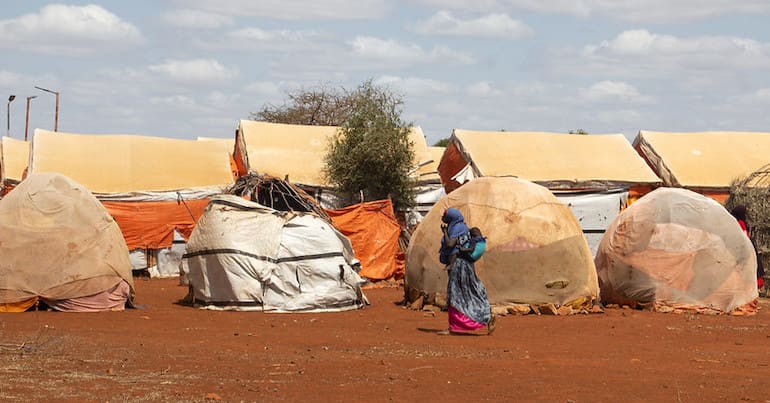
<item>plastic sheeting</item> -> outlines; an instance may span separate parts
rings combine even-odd
[[[10,303],[27,300],[37,296],[52,301],[90,296],[111,289],[123,280],[133,288],[128,252],[117,224],[98,201],[87,189],[61,174],[32,174],[0,202],[0,299],[0,303]]]
[[[102,201],[103,204],[118,224],[122,232],[129,250],[142,249],[157,249],[171,247],[174,237],[174,230],[179,231],[184,237],[188,238],[209,201],[205,200],[168,201],[152,202],[148,201],[142,202],[128,202]]]
[[[556,193],[556,197],[570,208],[573,213],[580,224],[587,241],[592,254],[595,255],[602,238],[606,229],[619,213],[621,209],[625,206],[628,200],[629,192],[623,189],[612,190],[611,191],[586,193]]]
[[[400,227],[393,212],[393,207],[390,199],[357,204],[341,209],[327,211],[335,227],[351,241],[356,258],[361,262],[361,269],[359,275],[368,279],[381,280],[392,278],[403,278],[404,270],[404,257],[399,246]]]
[[[360,287],[363,281],[351,268],[353,252],[350,242],[330,224],[315,215],[283,213],[231,195],[221,195],[213,199],[190,237],[182,265],[197,305],[208,309],[257,310],[281,312],[304,311],[341,311],[361,308],[365,301]]]
[[[181,260],[185,252],[186,246],[186,240],[178,231],[174,231],[173,238],[173,243],[171,247],[156,249],[137,249],[130,251],[129,255],[133,271],[146,271],[152,278],[162,278],[179,277]]]
[[[596,262],[603,302],[624,304],[649,303],[657,310],[688,309],[730,312],[754,301],[759,296],[756,284],[756,257],[754,248],[733,217],[719,204],[711,199],[688,190],[675,188],[659,188],[641,198],[621,213],[608,228],[597,253]]]
[[[567,206],[562,203],[546,188],[518,178],[497,178],[490,177],[473,180],[440,200],[421,222],[412,236],[407,253],[406,274],[405,279],[408,296],[414,289],[439,301],[446,291],[447,275],[438,258],[441,216],[446,208],[455,207],[462,212],[468,225],[479,227],[488,239],[486,253],[476,264],[477,273],[486,287],[492,304],[512,303],[570,305],[577,307],[589,306],[598,295],[596,272],[591,254],[579,224]]]

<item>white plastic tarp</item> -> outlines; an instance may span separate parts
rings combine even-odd
[[[602,238],[606,229],[619,213],[622,206],[624,206],[628,198],[628,191],[620,189],[618,190],[595,193],[556,193],[557,198],[563,203],[567,205],[575,216],[580,224],[593,256],[595,256]]]
[[[261,310],[279,312],[302,311],[339,311],[361,308],[365,301],[360,287],[363,281],[351,267],[353,252],[350,242],[327,222],[311,214],[298,215],[274,210],[232,195],[220,195],[211,201],[190,237],[182,263],[195,299],[199,306],[210,309],[247,310]]]

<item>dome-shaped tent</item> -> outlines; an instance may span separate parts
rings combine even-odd
[[[0,309],[18,312],[34,304],[38,297],[55,309],[69,311],[89,311],[122,310],[133,287],[133,283],[127,247],[117,224],[89,190],[63,175],[50,173],[31,174],[0,202]]]
[[[281,212],[232,195],[219,195],[212,199],[192,233],[181,265],[187,276],[196,305],[203,308],[233,310],[261,310],[279,312],[304,311],[340,311],[361,308],[366,302],[361,290],[363,281],[352,268],[353,251],[350,242],[329,223],[315,214]]]
[[[422,295],[441,306],[446,291],[447,275],[438,257],[441,234],[441,217],[445,209],[452,207],[459,209],[470,227],[479,227],[488,240],[486,253],[476,264],[476,270],[487,289],[492,305],[521,304],[533,305],[551,304],[555,306],[570,305],[576,308],[589,307],[598,294],[596,273],[591,254],[579,224],[567,206],[562,203],[545,187],[513,177],[485,177],[473,180],[441,199],[426,216],[412,236],[407,253],[406,276],[407,298],[412,299]]]
[[[661,311],[680,309],[707,310],[715,312],[730,312],[745,305],[751,311],[751,304],[758,296],[756,284],[756,258],[754,248],[733,217],[716,201],[686,189],[674,188],[659,188],[643,197],[620,214],[608,228],[600,244],[595,261],[599,278],[602,300],[609,303],[630,304],[651,304],[652,308]]]

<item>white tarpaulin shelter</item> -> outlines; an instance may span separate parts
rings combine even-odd
[[[212,199],[189,239],[186,252],[182,261],[183,270],[187,275],[196,306],[211,309],[240,310],[260,310],[278,312],[307,311],[340,311],[362,308],[365,302],[361,287],[363,281],[352,268],[353,252],[350,242],[329,223],[315,215],[280,212],[233,195],[220,195]]]

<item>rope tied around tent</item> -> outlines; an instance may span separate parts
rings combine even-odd
[[[184,199],[179,191],[176,192],[177,196],[177,204],[183,204],[185,207],[193,222],[197,221],[196,220],[194,215]]]

